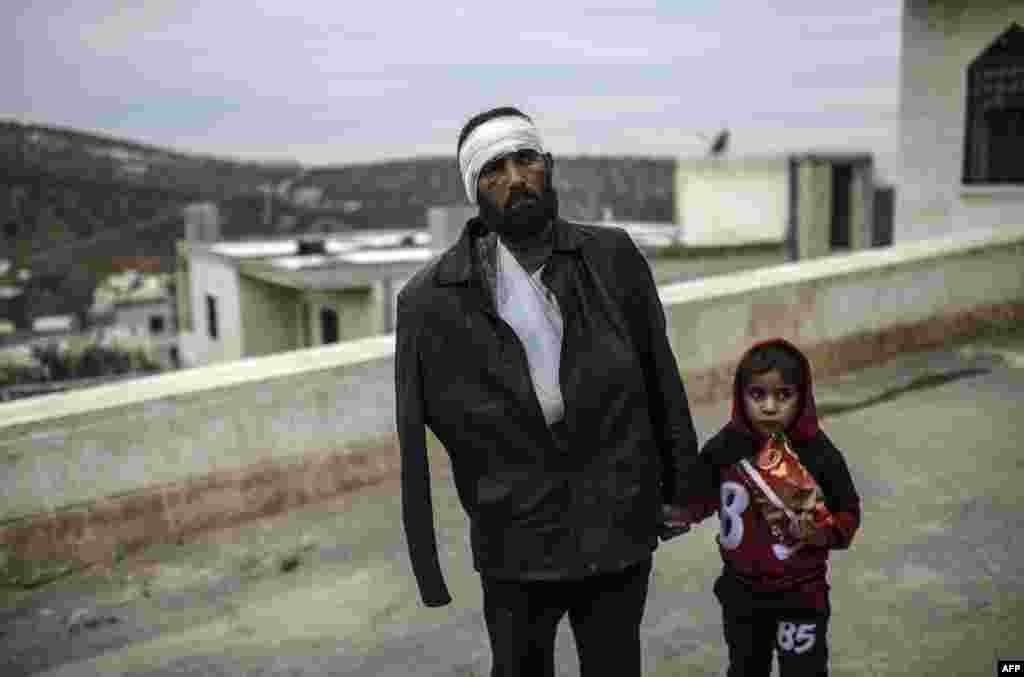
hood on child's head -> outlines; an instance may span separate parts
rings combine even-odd
[[[816,435],[819,430],[818,418],[813,394],[812,379],[810,364],[805,355],[793,344],[782,338],[773,338],[755,344],[745,353],[738,364],[740,364],[756,349],[771,345],[777,346],[793,354],[801,366],[802,376],[800,387],[800,410],[795,421],[786,433],[791,440],[798,442],[809,440]],[[753,428],[747,418],[745,411],[739,368],[737,368],[734,378],[732,417],[729,425],[742,431],[756,439],[761,437]]]

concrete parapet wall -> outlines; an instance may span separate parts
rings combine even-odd
[[[284,510],[395,474],[399,468],[394,437],[393,334],[166,374],[0,405],[0,572],[26,582],[46,575],[32,563],[79,565],[102,560],[118,549],[177,539],[196,530]],[[735,362],[753,341],[781,334],[807,349],[819,379],[881,361],[898,353],[935,346],[976,333],[984,324],[1024,322],[1024,226],[1004,228],[702,279],[661,288],[672,342],[692,403],[701,404],[728,397]]]
[[[316,451],[341,449],[352,443],[369,441],[394,430],[393,337],[389,335],[159,375],[56,395],[16,401],[0,407],[0,461],[5,467],[0,492],[4,499],[0,519],[53,510],[139,489],[147,484],[172,481],[269,460],[282,461]]]
[[[708,402],[731,397],[732,371],[744,351],[755,341],[782,335],[807,350],[818,378],[829,378],[847,370],[886,360],[896,354],[940,345],[954,338],[970,336],[984,326],[1024,321],[1024,227],[1003,227],[895,246],[736,273],[661,288],[671,340],[691,401]]]
[[[0,410],[0,580],[29,582],[47,574],[34,565],[71,566],[105,560],[120,548],[175,540],[195,531],[285,510],[397,472],[394,437],[393,336],[385,336],[148,377],[135,381],[13,402]]]

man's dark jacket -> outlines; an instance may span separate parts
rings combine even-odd
[[[565,404],[565,435],[557,435],[548,427],[533,388],[525,352],[514,330],[498,316],[491,289],[483,280],[475,239],[485,226],[475,217],[468,222],[459,241],[420,271],[403,288],[397,300],[396,386],[397,422],[401,451],[402,515],[413,570],[425,605],[441,606],[452,600],[441,573],[434,527],[424,425],[429,426],[449,454],[457,493],[469,518],[474,567],[486,576],[516,580],[558,580],[617,570],[646,557],[657,547],[661,502],[676,502],[676,489],[699,450],[685,392],[667,337],[664,314],[647,261],[622,229],[555,222],[553,252],[542,273],[542,280],[557,297],[565,322],[559,379]]]

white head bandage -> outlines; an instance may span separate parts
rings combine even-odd
[[[481,170],[490,161],[512,152],[524,149],[531,149],[544,154],[540,137],[536,128],[530,121],[518,116],[511,115],[494,118],[483,123],[474,129],[465,139],[459,153],[459,163],[468,200],[472,204],[477,205],[477,185]]]

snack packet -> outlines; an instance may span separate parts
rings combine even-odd
[[[794,522],[790,525],[790,517],[779,507],[757,486],[752,493],[753,502],[763,514],[776,538],[785,545],[793,545],[812,534],[818,528],[829,525],[832,518],[824,503],[824,496],[819,486],[804,466],[782,432],[777,432],[771,436],[753,459],[753,465],[762,478],[793,516]]]

